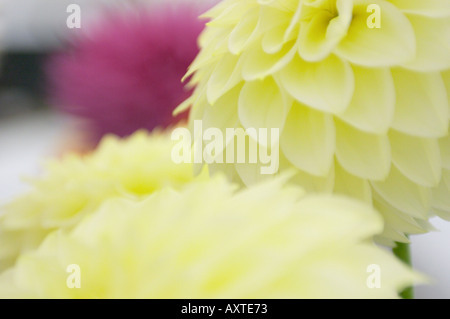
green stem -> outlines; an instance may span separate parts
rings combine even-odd
[[[396,243],[397,247],[393,249],[393,253],[401,260],[406,264],[410,266],[412,265],[411,259],[410,246],[409,244],[401,243]],[[400,295],[403,299],[414,299],[414,292],[413,287],[409,287],[404,290]]]

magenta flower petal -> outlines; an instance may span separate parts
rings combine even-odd
[[[181,4],[177,5],[165,4],[148,9],[140,8],[118,12],[112,11],[103,15],[89,31],[74,39],[70,49],[52,56],[47,65],[47,72],[49,80],[49,92],[52,103],[64,111],[85,119],[93,137],[97,142],[104,134],[111,133],[121,136],[127,136],[139,129],[152,130],[157,127],[166,127],[179,121],[186,113],[174,118],[172,113],[176,106],[191,94],[180,81],[198,51],[197,38],[204,26],[204,21],[197,19],[200,12],[198,5]]]

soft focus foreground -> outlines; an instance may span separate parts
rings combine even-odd
[[[281,179],[239,192],[222,177],[211,180],[191,182],[179,191],[169,188],[157,192],[143,200],[117,199],[105,201],[94,214],[83,219],[73,231],[58,231],[49,235],[37,251],[23,254],[14,268],[6,271],[0,279],[0,297],[59,298],[395,298],[399,290],[421,279],[391,255],[372,243],[371,237],[383,230],[382,218],[368,206],[341,198],[325,196],[307,196],[298,188],[285,185],[285,181]],[[374,264],[382,270],[379,289],[371,287],[367,268]],[[79,270],[79,277],[72,278],[66,271]]]

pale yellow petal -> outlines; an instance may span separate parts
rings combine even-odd
[[[345,195],[354,198],[364,201],[371,204],[372,202],[372,195],[370,183],[365,179],[363,179],[351,174],[347,171],[336,161],[335,164],[335,181],[333,193]]]
[[[281,25],[267,31],[263,36],[261,44],[262,46],[263,51],[269,54],[273,54],[279,52],[282,48],[285,42],[287,42],[294,39],[291,38],[287,40],[289,41],[284,41],[283,37],[286,29],[286,25]]]
[[[241,73],[241,69],[238,56],[227,54],[219,61],[212,73],[209,79],[207,86],[207,97],[210,104],[214,104],[221,96],[236,85],[242,80]]]
[[[228,47],[231,53],[236,55],[241,53],[244,48],[250,43],[257,33],[257,28],[259,17],[259,8],[256,7],[249,10],[236,25],[230,35],[228,43]]]
[[[239,122],[237,114],[238,102],[240,93],[244,83],[240,83],[242,84],[237,85],[222,96],[220,97],[214,105],[209,105],[204,109],[202,118],[203,122],[203,128],[219,128],[224,134],[227,128],[233,128],[237,126]]]
[[[340,164],[349,172],[359,177],[374,180],[383,180],[389,173],[391,162],[391,154],[389,140],[386,135],[376,135],[360,131],[341,121],[336,120],[336,156]]]
[[[433,189],[433,207],[440,210],[448,212],[450,212],[450,170],[444,170],[442,179],[437,187]]]
[[[391,125],[393,120],[395,103],[395,91],[392,76],[389,69],[379,68],[367,68],[352,66],[355,77],[355,91],[351,103],[344,113],[338,115],[339,118],[357,128],[368,133],[382,134],[387,132]]]
[[[245,51],[241,56],[242,62],[242,77],[247,81],[251,81],[257,79],[262,79],[284,68],[292,59],[296,54],[297,46],[295,41],[291,41],[284,44],[282,48],[278,52],[271,54],[266,53],[260,43],[256,43]]]
[[[416,218],[428,219],[431,206],[431,192],[430,188],[421,186],[413,182],[407,178],[394,166],[390,169],[390,173],[386,180],[377,182],[371,182],[374,189],[384,200],[397,209]]]
[[[432,18],[415,15],[409,15],[409,19],[414,29],[416,40],[416,44],[417,48],[416,53],[416,57],[410,62],[403,65],[408,68],[420,71],[440,71],[450,68],[450,17],[436,18]]]
[[[423,15],[433,17],[439,17],[450,16],[450,2],[447,0],[390,0],[394,5],[406,13],[411,13],[417,15]]]
[[[346,36],[352,17],[353,2],[349,1],[337,1],[336,13],[328,10],[318,10],[314,8],[305,6],[303,10],[305,16],[311,15],[312,17],[302,22],[300,28],[300,33],[299,54],[304,60],[313,62],[321,60],[328,56],[339,42]],[[313,11],[308,13],[307,11]]]
[[[439,146],[437,140],[434,139],[415,137],[392,130],[389,133],[389,140],[391,145],[392,155],[392,160],[395,166],[406,176],[411,180],[423,186],[432,187],[436,186],[439,182],[441,178],[441,162]]]
[[[278,85],[273,78],[269,77],[261,81],[258,80],[250,82],[246,82],[243,87],[240,94],[238,110],[240,122],[246,128],[279,128],[281,133],[285,123],[286,117],[292,103],[282,94]]]
[[[227,129],[231,129],[235,128],[239,126],[239,122],[237,110],[238,101],[239,97],[243,84],[239,84],[232,89],[224,95],[213,105],[208,106],[204,109],[202,126],[203,132],[209,128],[219,129],[223,133],[224,139],[222,145],[224,149],[230,140],[227,139],[232,138],[226,135]],[[226,161],[223,158],[222,161]]]
[[[338,113],[342,112],[349,106],[354,90],[354,78],[352,69],[348,63],[334,56],[330,56],[326,60],[316,63],[312,63],[306,62],[297,56],[280,72],[280,80],[283,88],[287,90],[290,95],[300,102],[318,110],[333,113]]]
[[[283,153],[280,153],[280,172],[287,170],[295,169],[295,175],[291,178],[291,182],[302,187],[303,189],[309,193],[332,193],[335,181],[334,164],[331,168],[329,172],[326,176],[318,176],[312,175],[304,171],[295,168],[284,155]]]
[[[447,169],[450,170],[450,135],[447,135],[446,137],[439,139],[440,152],[441,156],[442,166]]]
[[[404,238],[406,234],[420,234],[425,233],[429,230],[421,225],[421,219],[417,219],[411,216],[410,216],[408,212],[403,212],[397,209],[390,204],[380,195],[375,191],[373,193],[373,204],[376,209],[382,214],[385,220],[385,225],[388,225]]]
[[[392,66],[408,62],[414,58],[416,46],[414,31],[407,17],[398,9],[392,4],[384,0],[355,0],[352,21],[347,36],[340,43],[336,49],[336,53],[345,59],[353,63],[369,67]],[[381,28],[369,28],[367,24],[367,20],[370,16],[367,12],[367,7],[371,4],[379,5],[381,12]]]
[[[272,54],[280,51],[285,43],[294,39],[294,35],[288,38],[283,37],[289,25],[289,21],[291,20],[292,12],[285,7],[281,6],[274,6],[274,4],[280,4],[280,1],[273,1],[270,6],[261,6],[260,11],[260,19],[258,25],[258,30],[262,35],[261,42],[262,48],[267,54]]]
[[[424,137],[440,137],[444,136],[448,133],[449,113],[449,108],[446,91],[441,75],[438,73],[421,73],[409,71],[402,69],[393,69],[392,72],[394,80],[396,92],[396,103],[394,116],[394,120],[392,124],[393,128],[404,133]]]
[[[298,168],[314,175],[325,176],[329,171],[332,165],[335,149],[335,132],[334,123],[331,115],[324,114],[313,109],[307,107],[296,102],[292,107],[288,115],[281,139],[281,149],[288,160]]]

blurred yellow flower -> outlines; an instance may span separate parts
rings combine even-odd
[[[70,228],[77,224],[84,216],[96,210],[105,200],[115,197],[122,197],[138,199],[166,186],[177,187],[193,179],[192,166],[187,164],[175,165],[171,159],[172,143],[169,136],[156,133],[150,136],[142,130],[128,139],[121,140],[110,135],[104,139],[96,152],[91,155],[84,157],[73,155],[68,156],[61,160],[54,160],[47,163],[45,174],[42,178],[32,180],[32,189],[26,194],[4,207],[4,212],[0,216],[0,270],[11,265],[20,252],[36,248],[50,231],[61,228]]]
[[[95,213],[85,217],[72,231],[59,230],[50,234],[38,250],[21,255],[15,267],[4,272],[0,278],[0,297],[61,298],[332,298],[395,298],[401,289],[423,279],[387,252],[371,243],[371,237],[383,230],[382,218],[368,205],[347,199],[328,195],[305,196],[299,188],[286,185],[283,177],[240,191],[220,176],[208,181],[192,181],[178,191],[168,188],[156,192],[142,200],[112,199],[105,202]],[[371,270],[379,267],[379,289],[372,289]]]
[[[450,139],[449,135],[450,57],[450,0],[224,0],[203,16],[212,19],[199,39],[202,49],[186,76],[192,76],[191,85],[197,86],[193,95],[179,107],[179,111],[191,107],[191,122],[202,119],[204,128],[280,128],[281,167],[295,167],[298,171],[298,183],[308,190],[346,194],[372,203],[385,215],[386,226],[383,238],[388,243],[392,240],[408,242],[404,234],[426,232],[430,213],[450,219]],[[229,176],[237,176],[248,186],[263,178],[256,165],[217,165],[212,170],[226,170]]]

